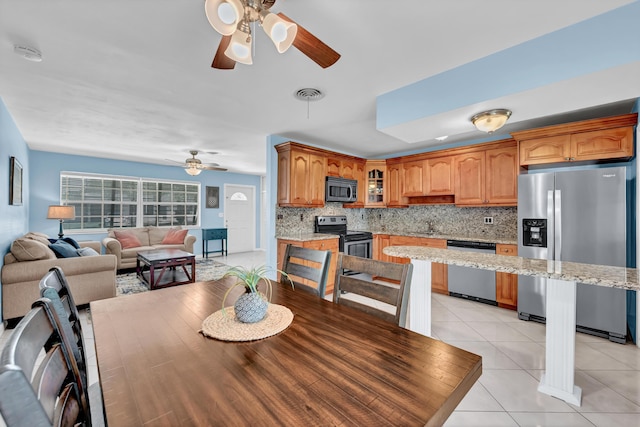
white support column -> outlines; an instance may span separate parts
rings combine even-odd
[[[538,387],[538,391],[563,400],[568,403],[580,406],[582,389],[574,384],[575,368],[576,289],[576,283],[548,278],[546,289],[546,368]]]
[[[415,260],[412,259],[413,269],[412,278],[410,286],[407,321],[406,328],[418,333],[431,337],[431,261]]]

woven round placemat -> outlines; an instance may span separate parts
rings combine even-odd
[[[259,322],[253,323],[244,323],[237,320],[233,308],[229,307],[217,311],[206,318],[203,322],[201,332],[205,336],[225,341],[250,341],[262,339],[275,335],[284,330],[290,325],[294,317],[292,312],[286,307],[275,304],[269,304],[265,318]]]

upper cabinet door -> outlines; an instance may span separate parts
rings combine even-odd
[[[426,172],[425,170],[426,164],[424,160],[419,160],[417,161],[406,162],[402,164],[402,172],[403,190],[402,195],[406,197],[425,195],[425,178]]]
[[[426,186],[425,190],[426,194],[431,196],[436,195],[449,195],[454,194],[454,184],[453,161],[453,157],[441,157],[443,158],[428,159],[426,162]]]
[[[633,127],[627,127],[625,128],[620,128],[579,133],[571,135],[571,142],[572,160],[595,160],[611,158],[618,158],[631,157],[633,154]]]
[[[485,194],[485,151],[477,151],[456,156],[455,161],[455,205],[481,205],[486,203]]]
[[[309,188],[308,199],[308,204],[312,206],[321,207],[325,205],[325,189],[326,167],[326,161],[325,157],[320,155],[310,154],[309,157],[310,172],[307,177],[307,184]]]
[[[526,165],[543,164],[570,161],[571,156],[570,149],[570,135],[555,136],[533,139],[520,142],[520,165]]]
[[[509,148],[503,148],[491,149],[486,151],[486,171],[485,194],[487,203],[495,205],[517,205],[517,179],[518,175],[517,152],[517,147],[511,147]]]

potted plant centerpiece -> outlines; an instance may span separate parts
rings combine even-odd
[[[266,276],[270,269],[263,265],[250,267],[237,266],[233,267],[226,272],[222,277],[234,277],[237,279],[236,283],[227,290],[222,301],[222,307],[224,308],[227,297],[234,288],[241,286],[245,287],[245,292],[238,298],[234,304],[234,308],[237,320],[244,323],[254,323],[260,321],[265,317],[272,294],[272,285],[271,280]],[[293,283],[286,273],[279,270],[274,270],[289,280],[293,287]],[[265,284],[265,292],[261,292],[258,288],[261,282]]]

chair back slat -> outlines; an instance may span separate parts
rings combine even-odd
[[[326,286],[331,258],[331,251],[327,250],[325,251],[295,246],[288,244],[284,254],[282,269],[294,283],[294,288],[299,289],[313,293],[319,296],[324,297],[326,290]],[[282,283],[289,283],[286,277],[282,277]]]
[[[43,298],[34,303],[33,307],[21,320],[13,331],[0,356],[0,390],[11,390],[11,393],[0,393],[0,412],[4,421],[8,427],[23,426],[33,426],[72,425],[85,422],[89,412],[83,412],[78,404],[80,394],[79,373],[74,357],[68,345],[67,338],[61,336],[53,320],[59,316],[47,304],[51,302]],[[40,353],[44,353],[44,357],[39,359]]]
[[[402,327],[406,325],[407,308],[409,289],[412,273],[412,265],[394,263],[347,255],[341,253],[338,258],[333,298],[334,303],[341,304],[352,307],[394,323]],[[373,301],[369,305],[366,300],[354,301],[348,294],[356,295],[385,303],[396,308],[393,314],[375,306]],[[383,277],[394,282],[387,282],[383,280],[373,280],[374,277]]]
[[[58,315],[50,317],[52,322],[73,356],[77,370],[79,397],[80,404],[84,413],[90,413],[89,390],[86,355],[86,348],[78,310],[75,304],[66,278],[62,270],[58,267],[53,267],[41,280],[39,286],[43,298],[38,302],[48,307],[47,313],[54,312]]]
[[[388,286],[364,280],[351,276],[342,276],[340,286],[341,291],[349,293],[355,293],[391,305],[397,305],[401,296],[398,287]]]

